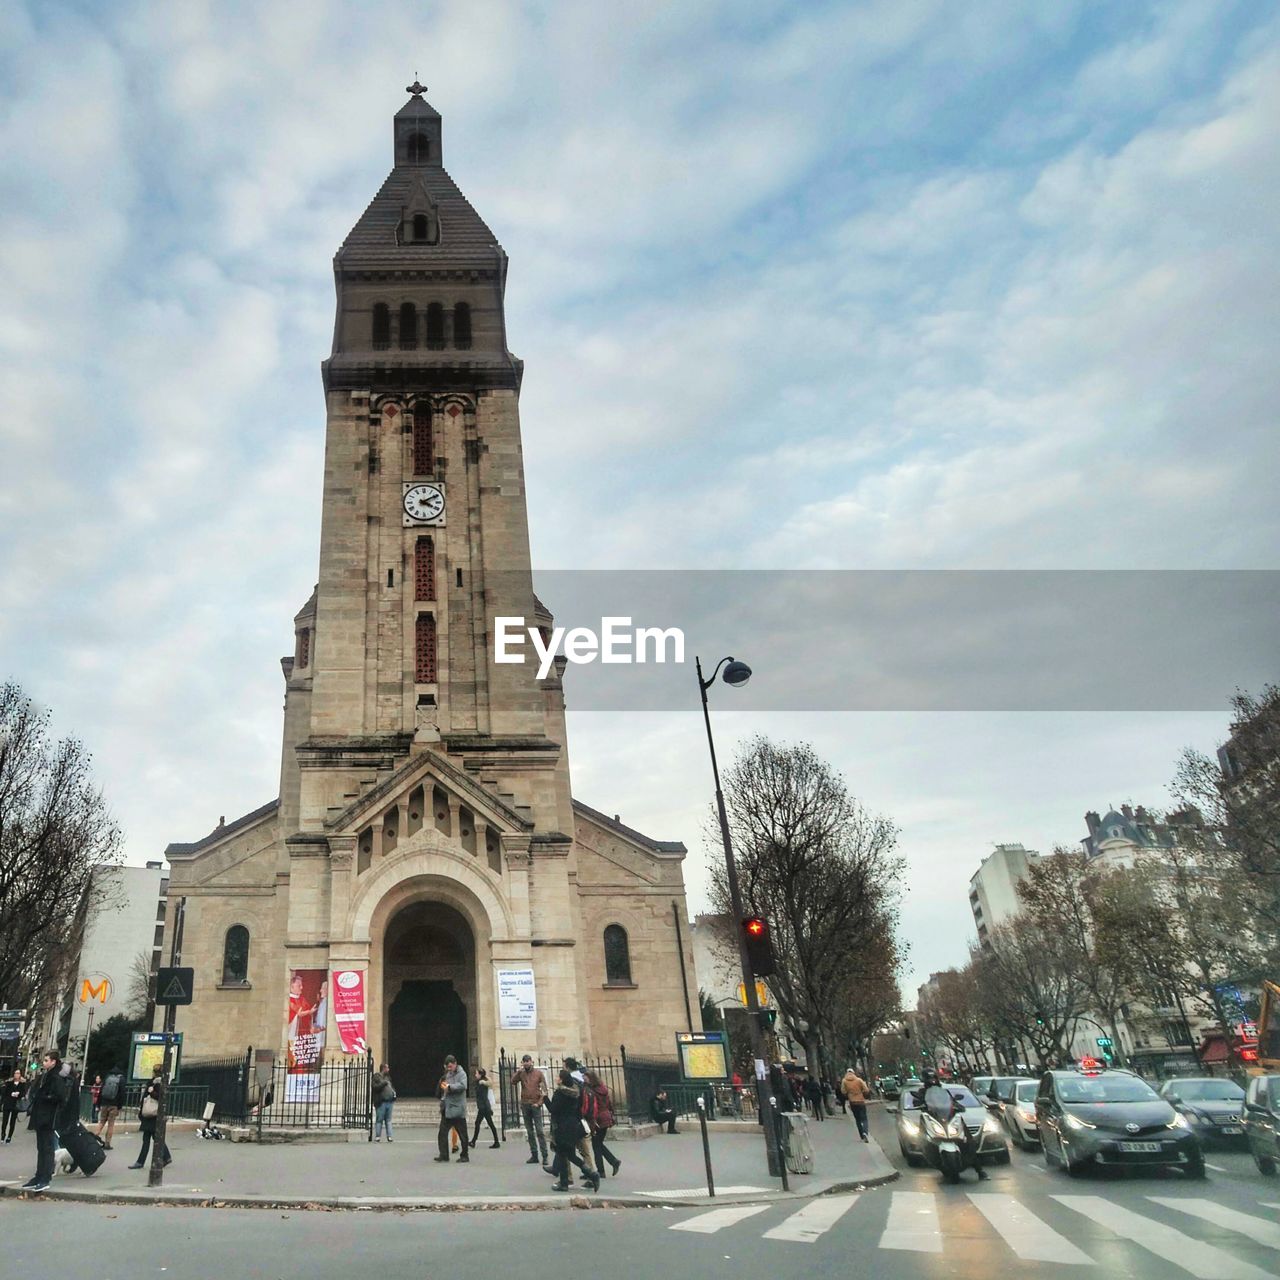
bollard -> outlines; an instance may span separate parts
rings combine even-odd
[[[714,1198],[715,1192],[712,1165],[709,1144],[706,1110],[706,1101],[704,1096],[697,1096],[696,1103],[700,1124],[709,1196]]]
[[[785,1149],[783,1140],[782,1121],[776,1096],[770,1096],[769,1100],[773,1130],[782,1182],[783,1189],[789,1191]]]

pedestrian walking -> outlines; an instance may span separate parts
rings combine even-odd
[[[805,1102],[809,1105],[814,1119],[821,1122],[825,1119],[822,1108],[822,1089],[819,1079],[811,1072],[806,1070],[801,1078],[801,1085]]]
[[[555,1153],[551,1168],[557,1179],[553,1189],[564,1192],[569,1190],[569,1164],[576,1165],[594,1191],[599,1189],[599,1175],[590,1171],[578,1153],[578,1141],[583,1136],[581,1114],[580,1092],[569,1070],[563,1068],[559,1073],[559,1083],[545,1104],[551,1116],[552,1143]]]
[[[594,1096],[594,1116],[591,1140],[596,1172],[603,1178],[606,1161],[612,1168],[613,1176],[617,1176],[622,1162],[614,1156],[605,1143],[608,1131],[616,1123],[609,1089],[593,1071],[585,1071],[586,1086]]]
[[[123,1071],[119,1066],[113,1066],[102,1081],[99,1097],[98,1123],[95,1132],[95,1137],[102,1141],[104,1127],[107,1133],[103,1145],[105,1149],[111,1150],[115,1123],[119,1116],[124,1099],[125,1085]]]
[[[137,1161],[128,1167],[134,1170],[141,1169],[146,1165],[152,1141],[156,1134],[159,1111],[164,1090],[161,1078],[162,1068],[160,1064],[155,1065],[151,1081],[144,1088],[140,1099],[139,1118],[139,1129],[142,1136],[142,1146]],[[167,1167],[173,1161],[166,1142],[162,1152],[163,1167]]]
[[[37,1168],[34,1176],[23,1186],[23,1190],[41,1192],[48,1188],[53,1177],[56,1151],[56,1118],[67,1100],[69,1089],[69,1073],[63,1074],[63,1063],[56,1051],[48,1050],[41,1059],[42,1071],[36,1079],[30,1092],[30,1125],[35,1130],[37,1147]]]
[[[475,1090],[477,1111],[475,1123],[475,1131],[471,1139],[471,1145],[474,1149],[477,1145],[482,1122],[487,1123],[493,1138],[490,1149],[498,1149],[500,1145],[499,1136],[494,1123],[493,1114],[492,1088],[485,1069],[480,1067],[477,1071]]]
[[[18,1115],[23,1109],[23,1101],[28,1088],[28,1083],[20,1067],[15,1069],[11,1078],[5,1081],[0,1096],[0,1141],[6,1144],[11,1143],[13,1133],[15,1129]]]
[[[842,1098],[847,1102],[856,1122],[861,1139],[864,1143],[869,1142],[869,1133],[867,1117],[867,1103],[870,1097],[870,1092],[866,1083],[855,1071],[853,1067],[849,1065],[841,1082],[840,1091]]]
[[[521,1065],[512,1076],[513,1087],[517,1089],[522,1116],[531,1152],[528,1164],[541,1164],[545,1169],[549,1169],[548,1145],[543,1122],[543,1106],[548,1094],[544,1073],[534,1065],[532,1055],[525,1053],[522,1058]]]
[[[383,1062],[378,1072],[373,1073],[371,1080],[372,1095],[376,1106],[374,1132],[374,1142],[380,1141],[380,1135],[385,1130],[387,1143],[393,1142],[392,1129],[392,1110],[397,1094],[392,1082],[389,1066]]]
[[[103,1080],[102,1074],[96,1074],[91,1089],[91,1119],[93,1123],[97,1123],[99,1112],[99,1102]]]
[[[578,1154],[585,1166],[586,1172],[583,1181],[589,1183],[592,1177],[598,1178],[598,1171],[591,1142],[591,1136],[594,1126],[595,1099],[587,1087],[584,1069],[574,1056],[565,1057],[564,1064],[579,1091],[580,1118],[581,1124],[577,1148]]]
[[[461,1150],[458,1163],[469,1162],[469,1147],[467,1131],[466,1100],[467,1077],[454,1056],[450,1054],[445,1060],[443,1081],[445,1088],[438,1138],[439,1154],[434,1158],[436,1162],[450,1162],[447,1134],[451,1132],[459,1134]]]

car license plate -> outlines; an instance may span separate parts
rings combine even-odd
[[[1226,1135],[1241,1135],[1244,1129],[1240,1126],[1223,1126],[1221,1132]]]
[[[1122,1152],[1141,1153],[1159,1153],[1162,1149],[1160,1142],[1129,1142],[1119,1142],[1119,1147]]]

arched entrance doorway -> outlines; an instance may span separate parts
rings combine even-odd
[[[434,1096],[446,1055],[452,1054],[466,1064],[475,1027],[476,989],[474,936],[465,918],[456,909],[439,902],[415,901],[400,909],[389,922],[385,932],[383,1006],[386,1010],[386,1055],[398,1092],[405,1096]]]

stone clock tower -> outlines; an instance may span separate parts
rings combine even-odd
[[[444,169],[442,121],[416,82],[393,123],[394,167],[334,257],[337,310],[332,353],[323,365],[327,415],[319,583],[295,619],[294,656],[282,660],[286,693],[279,798],[191,844],[170,844],[170,903],[186,898],[183,961],[197,968],[196,1000],[185,1015],[187,1058],[282,1043],[293,970],[364,969],[370,1046],[393,1065],[401,1092],[429,1091],[446,1051],[470,1063],[494,1064],[499,1045],[550,1059],[575,1051],[673,1053],[674,1033],[692,1026],[697,1000],[682,877],[683,844],[653,840],[571,798],[561,666],[539,682],[536,665],[494,663],[494,618],[513,615],[548,629],[552,618],[533,593],[519,418],[521,362],[508,350],[504,308],[508,261],[496,238]],[[496,996],[499,971],[533,970],[537,1004],[535,1028],[502,1027]]]

